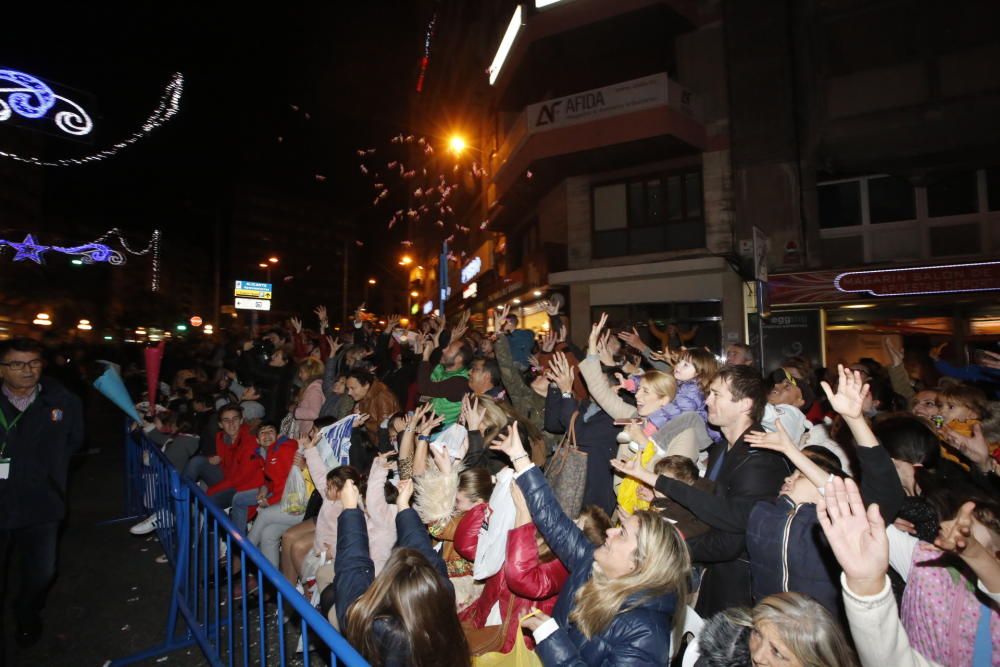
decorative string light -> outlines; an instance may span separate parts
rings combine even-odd
[[[25,118],[34,119],[43,118],[59,101],[70,107],[70,110],[60,110],[54,116],[55,125],[65,133],[77,136],[89,134],[94,126],[90,117],[82,107],[68,98],[58,95],[46,84],[32,75],[14,70],[0,69],[0,80],[16,86],[0,88],[0,92],[8,95],[7,101],[0,98],[0,123],[9,120],[14,113]]]
[[[422,92],[423,85],[427,68],[429,64],[430,51],[436,23],[436,10],[428,23],[425,35],[424,50],[424,54],[421,60],[418,78],[416,86],[416,91],[418,94]]]
[[[154,230],[150,241],[142,251],[130,246],[119,228],[112,228],[93,241],[82,245],[66,247],[58,246],[48,246],[37,243],[32,233],[27,234],[23,241],[19,242],[0,239],[0,247],[9,246],[15,250],[14,262],[29,260],[37,264],[43,264],[42,255],[50,251],[62,254],[75,256],[85,264],[104,262],[113,265],[122,265],[126,261],[124,255],[102,242],[114,237],[127,253],[136,256],[151,255],[152,272],[151,291],[157,292],[159,288],[159,252],[160,230]]]
[[[100,161],[114,156],[122,150],[136,143],[169,120],[178,112],[183,89],[183,74],[174,73],[165,88],[157,106],[138,130],[106,149],[78,158],[66,158],[48,161],[32,156],[26,157],[0,150],[0,156],[24,163],[45,167],[56,167],[80,165]],[[43,115],[55,102],[46,96],[44,90],[30,85],[29,79],[36,81],[51,93],[50,89],[32,76],[10,70],[0,70],[0,80],[10,80],[15,75],[22,75],[16,82],[21,88],[0,88],[0,93],[11,93],[6,101],[0,99],[0,122],[10,118],[12,109],[20,115],[28,117],[33,114]],[[56,114],[55,123],[62,129],[73,134],[85,134],[90,131],[88,124],[93,125],[81,108],[71,102],[77,111],[63,111]],[[58,100],[69,101],[53,94]],[[36,100],[32,102],[31,95],[36,95]],[[46,108],[38,114],[40,107]],[[80,131],[86,126],[86,131]]]

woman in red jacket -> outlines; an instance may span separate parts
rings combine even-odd
[[[514,528],[509,531],[506,548],[506,560],[503,568],[487,580],[480,597],[459,615],[463,624],[475,628],[486,627],[487,622],[499,620],[505,627],[505,636],[501,653],[512,651],[517,635],[521,630],[518,620],[535,608],[551,615],[560,591],[568,576],[567,570],[551,551],[536,530],[524,498],[515,483],[511,488],[516,511]],[[455,549],[470,562],[475,560],[478,538],[477,532],[473,539],[461,539],[456,535]],[[534,643],[530,633],[525,635],[526,646],[532,648]]]

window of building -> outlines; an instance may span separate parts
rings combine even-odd
[[[703,248],[705,244],[701,170],[648,176],[627,181],[595,186],[592,191],[593,211],[593,257],[599,258],[667,251]]]
[[[824,260],[832,266],[845,266],[881,262],[902,262],[933,258],[972,257],[996,251],[1000,233],[1000,169],[984,170],[938,175],[925,187],[914,187],[909,181],[892,176],[878,175],[818,183],[817,192],[820,233],[823,240]]]
[[[941,217],[974,213],[978,211],[977,177],[976,172],[959,172],[939,177],[927,185],[928,214],[932,217]]]
[[[819,221],[821,229],[827,229],[854,226],[862,224],[860,181],[848,181],[818,186]]]

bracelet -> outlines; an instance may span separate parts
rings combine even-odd
[[[408,433],[412,433],[415,430],[413,426],[407,426],[404,428],[404,432]]]
[[[512,459],[511,460],[512,464],[519,460],[525,458],[529,458],[529,455],[526,453]]]
[[[421,434],[417,436],[417,440],[420,441],[425,441],[429,442],[431,439],[431,437],[427,435]]]

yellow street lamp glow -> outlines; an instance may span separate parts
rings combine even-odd
[[[263,263],[259,263],[258,266],[261,268],[268,268],[268,265],[269,264],[261,262]]]
[[[38,313],[36,316],[37,319],[44,320],[48,320],[50,319],[50,315],[46,313],[42,312],[44,313]]]
[[[404,266],[407,266],[413,263],[413,259],[409,256],[408,255],[404,255],[401,259],[399,263]]]
[[[368,280],[368,284],[373,285],[375,285],[377,282],[375,278],[371,278]]]
[[[272,264],[276,264],[279,262],[279,258],[274,256],[268,258],[268,262]]]
[[[419,296],[419,292],[418,292],[414,290],[410,292],[410,296],[414,298],[416,298]]]
[[[82,324],[87,325],[85,324],[90,324],[90,321],[86,319],[81,319],[78,324]]]
[[[461,136],[457,135],[453,135],[449,140],[449,148],[452,152],[456,154],[460,154],[464,151],[467,146],[466,142]]]

